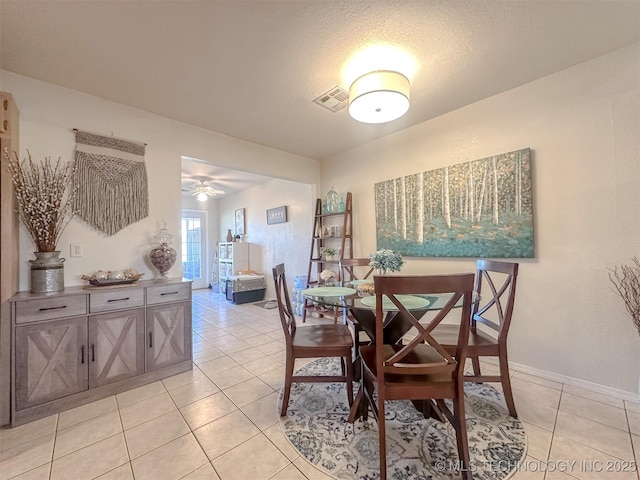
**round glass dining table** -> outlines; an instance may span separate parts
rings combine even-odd
[[[358,330],[363,330],[372,342],[375,338],[375,323],[376,295],[358,293],[355,289],[348,287],[318,287],[303,290],[302,294],[310,301],[321,307],[342,308],[349,312],[356,328],[356,338],[358,338]],[[385,296],[383,300],[383,309],[386,313],[384,323],[384,343],[397,343],[412,327],[411,322],[400,313],[395,305]],[[406,308],[419,318],[429,311],[442,309],[450,299],[452,294],[441,294],[439,295],[402,295],[396,296]]]
[[[320,287],[306,289],[301,292],[307,299],[320,307],[343,308],[345,321],[349,317],[354,326],[354,336],[356,340],[356,357],[354,361],[355,373],[355,380],[361,380],[361,368],[359,350],[360,345],[370,344],[375,340],[376,332],[376,294],[363,294],[350,287]],[[385,313],[383,328],[383,340],[385,344],[397,344],[410,331],[413,326],[412,322],[384,295],[382,306]],[[419,295],[397,295],[396,297],[418,320],[430,311],[440,310],[447,305],[453,294],[445,294]],[[362,391],[359,391],[351,410],[348,421],[352,423],[365,412],[361,409],[366,408],[362,401]],[[429,410],[426,403],[418,407],[425,415]],[[480,297],[475,291],[471,302],[477,302]],[[361,330],[368,338],[363,341],[360,335]],[[462,306],[462,297],[456,306]]]

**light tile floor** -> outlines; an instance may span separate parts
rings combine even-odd
[[[284,345],[277,310],[266,310],[251,304],[235,305],[210,290],[194,291],[193,308],[193,337],[194,367],[192,371],[12,429],[0,430],[0,479],[43,480],[79,480],[97,478],[104,480],[206,480],[321,480],[330,478],[301,458],[284,437],[278,424],[277,398],[283,379]],[[631,462],[640,461],[640,405],[515,371],[512,376],[516,406],[528,435],[527,457],[520,470],[511,478],[515,480],[640,479]],[[485,369],[496,369],[492,364],[484,364]]]

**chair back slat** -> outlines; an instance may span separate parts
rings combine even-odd
[[[489,260],[477,260],[477,267],[475,290],[480,294],[480,301],[472,306],[471,327],[474,332],[478,322],[498,332],[498,339],[506,338],[511,321],[514,306],[518,268],[518,263]]]
[[[283,263],[277,265],[272,269],[275,286],[276,299],[281,322],[285,336],[286,343],[290,346],[292,343],[292,339],[296,329],[296,322],[291,303],[285,275],[285,267]]]
[[[350,259],[340,259],[339,263],[338,274],[339,278],[338,279],[341,285],[347,282],[355,280],[361,280],[369,278],[373,272],[373,268],[370,265],[370,258],[352,258]],[[369,267],[365,268],[362,267]]]
[[[381,376],[378,381],[383,381],[384,374],[413,375],[427,375],[448,372],[457,377],[459,368],[459,362],[464,363],[470,326],[471,302],[474,285],[474,274],[459,274],[457,275],[422,276],[374,276],[376,299],[376,348],[377,362]],[[396,307],[399,314],[406,317],[417,331],[417,335],[405,345],[396,346],[394,354],[385,359],[383,339],[384,320],[386,313],[383,309],[383,300],[386,295]],[[408,310],[396,296],[411,294],[451,294],[449,301],[426,325],[420,323],[416,310]],[[459,323],[459,337],[455,355],[451,354],[430,335],[433,329],[445,319],[455,317]],[[430,349],[429,359],[421,363],[415,360],[425,353],[425,348]],[[456,306],[462,297],[462,307]]]

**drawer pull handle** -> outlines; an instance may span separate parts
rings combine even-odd
[[[180,292],[176,291],[173,291],[175,292],[169,292],[161,293],[161,296],[177,294]]]
[[[129,296],[124,298],[114,299],[110,299],[106,302],[114,302],[125,301],[130,300]]]
[[[92,344],[91,347],[92,355],[91,353],[92,357],[92,362],[95,362],[95,344]]]
[[[153,345],[152,332],[149,332],[149,348],[153,348]]]
[[[84,364],[85,362],[85,347],[83,344],[81,347],[81,364]]]
[[[68,307],[65,305],[61,305],[63,306],[50,307],[44,308],[40,308],[39,311],[47,311],[51,310],[64,309]]]

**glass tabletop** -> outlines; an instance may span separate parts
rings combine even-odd
[[[376,295],[366,295],[362,296],[353,289],[345,287],[320,287],[306,289],[302,291],[303,295],[310,300],[328,306],[343,306],[351,309],[370,310],[375,311],[376,305]],[[401,302],[410,309],[423,310],[440,310],[447,304],[452,295],[450,292],[445,294],[419,295],[399,295],[405,298]],[[397,310],[397,307],[387,298],[383,298],[383,309],[390,311]],[[474,292],[472,301],[476,303],[479,299],[478,292]],[[456,306],[462,306],[462,297]]]
[[[355,289],[346,287],[317,287],[315,288],[310,288],[302,290],[302,294],[307,297],[311,299],[321,297],[323,298],[328,297],[333,298],[337,298],[338,304],[342,304],[340,299],[345,296],[355,295],[356,291]]]
[[[409,310],[414,309],[424,309],[435,303],[439,297],[433,296],[400,295],[396,295],[397,300],[405,307]],[[398,310],[397,306],[392,302],[390,298],[384,295],[382,301],[382,308],[387,311]],[[376,296],[368,296],[360,298],[362,305],[375,309],[376,307]]]
[[[345,284],[346,284],[357,287],[357,286],[365,284],[373,284],[375,280],[371,279],[364,279],[362,280],[354,280],[346,281]]]

